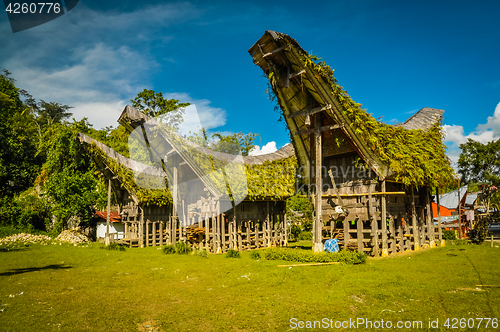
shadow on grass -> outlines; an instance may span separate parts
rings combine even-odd
[[[0,247],[0,253],[3,252],[14,252],[23,251],[29,249],[29,247]]]
[[[71,266],[66,266],[62,264],[52,264],[54,265],[49,265],[42,267],[35,267],[27,268],[13,269],[9,271],[1,273],[0,272],[0,276],[8,276],[30,272],[34,272],[44,270],[49,270],[49,269],[53,270],[68,269],[73,267]]]

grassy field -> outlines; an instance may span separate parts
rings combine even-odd
[[[422,328],[410,328],[401,330],[449,330],[442,325],[447,318],[500,318],[500,288],[476,289],[476,285],[500,285],[500,247],[455,245],[382,259],[369,259],[365,265],[334,265],[285,268],[276,266],[289,262],[258,260],[252,260],[247,251],[238,259],[230,259],[220,255],[211,255],[207,258],[190,255],[166,255],[155,247],[117,251],[101,250],[97,244],[86,246],[50,245],[33,245],[18,250],[0,251],[0,331],[289,331],[300,321],[338,321],[362,319],[392,321],[419,320],[423,322]],[[439,319],[439,329],[427,329],[429,320]],[[357,330],[370,330],[361,324]],[[298,247],[308,247],[308,243],[299,243]],[[459,328],[452,331],[466,330]]]

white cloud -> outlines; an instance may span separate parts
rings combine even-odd
[[[104,102],[88,103],[76,104],[71,111],[74,114],[73,117],[78,120],[84,117],[88,118],[89,122],[97,129],[108,126],[112,126],[116,127],[118,125],[117,121],[121,113],[126,105],[124,101],[119,100],[112,102]]]
[[[196,132],[203,127],[206,129],[215,128],[222,126],[226,123],[226,111],[220,108],[210,106],[211,101],[204,99],[195,99],[186,93],[167,93],[163,95],[169,99],[175,99],[182,103],[188,102],[192,104],[185,109],[184,121],[178,131],[188,136],[189,131]]]
[[[257,145],[249,152],[249,155],[254,156],[266,154],[271,153],[277,151],[276,143],[275,141],[271,141],[261,147]]]
[[[0,23],[0,44],[6,52],[0,52],[0,67],[8,69],[17,81],[17,86],[26,90],[37,100],[53,101],[75,107],[71,110],[77,120],[87,116],[94,127],[116,126],[117,110],[121,110],[140,91],[150,85],[151,76],[159,66],[150,52],[150,44],[160,45],[168,43],[174,37],[168,34],[158,33],[160,28],[185,22],[199,15],[200,11],[190,3],[165,4],[140,8],[132,12],[102,11],[91,10],[81,2],[75,9],[56,20],[19,33],[13,34],[8,23]],[[203,115],[210,118],[204,111],[218,110],[209,106],[210,100],[198,101]],[[212,120],[211,125],[218,124]]]
[[[443,125],[443,129],[445,133],[445,137],[444,142],[448,148],[447,154],[455,165],[457,164],[461,149],[459,149],[460,144],[466,143],[469,138],[484,144],[500,138],[500,102],[496,107],[493,116],[488,117],[486,124],[479,124],[474,131],[467,135],[465,135],[463,126],[457,125]]]

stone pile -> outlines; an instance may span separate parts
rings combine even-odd
[[[83,243],[88,244],[91,240],[85,235],[79,231],[75,230],[66,230],[62,232],[61,232],[57,238],[55,239],[56,241],[65,242],[73,244],[79,244]]]
[[[2,239],[0,239],[0,246],[12,244],[23,243],[44,243],[49,241],[52,239],[48,236],[44,235],[37,235],[22,233],[18,233],[20,234],[15,234]]]

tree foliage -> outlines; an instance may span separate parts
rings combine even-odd
[[[179,100],[164,98],[162,92],[157,93],[153,90],[145,89],[137,95],[138,96],[131,101],[133,106],[145,114],[150,117],[157,117],[162,116],[163,122],[171,128],[178,129],[179,124],[183,122],[184,108],[190,105],[190,103],[179,103]]]

